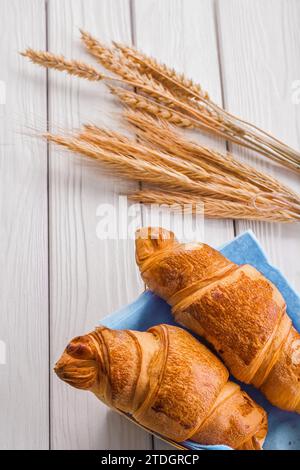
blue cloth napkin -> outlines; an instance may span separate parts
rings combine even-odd
[[[252,232],[248,231],[221,247],[220,251],[232,261],[238,264],[251,264],[278,287],[287,304],[287,312],[293,322],[295,328],[300,332],[300,298],[280,271],[269,263],[262,248]],[[132,329],[144,331],[153,326],[161,323],[176,324],[173,319],[170,308],[166,302],[149,291],[145,291],[136,301],[116,312],[102,319],[101,324],[116,329]],[[293,413],[282,411],[272,406],[259,391],[248,385],[241,384],[242,388],[258,403],[268,412],[269,430],[263,449],[286,449],[291,450],[300,449],[300,415]],[[227,445],[206,446],[196,444],[190,441],[185,441],[183,446],[195,450],[231,450]]]

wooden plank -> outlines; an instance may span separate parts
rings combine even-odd
[[[196,0],[187,0],[183,2],[179,0],[144,0],[134,2],[133,14],[134,24],[134,37],[135,45],[142,50],[191,77],[202,85],[218,103],[222,102],[221,84],[219,74],[218,51],[215,30],[213,2],[206,0],[200,2]],[[206,220],[204,226],[204,241],[212,245],[217,246],[233,237],[233,221]],[[187,134],[205,145],[210,145],[220,150],[225,150],[225,144],[204,134],[200,136],[195,134]],[[167,445],[156,440],[156,448],[163,449]],[[199,235],[202,231],[199,227]]]
[[[298,126],[300,114],[300,105],[293,101],[294,84],[300,75],[299,49],[300,43],[299,27],[300,5],[297,0],[284,1],[280,0],[246,0],[242,2],[235,0],[219,3],[218,14],[225,99],[227,109],[272,133],[295,148],[299,149],[300,143]],[[249,222],[239,222],[236,229],[239,233],[251,227],[262,243],[273,263],[281,269],[296,288],[300,290],[300,272],[298,263],[300,230],[299,224],[286,225]],[[235,148],[241,158],[274,175],[300,193],[300,184],[299,175],[267,162],[263,157],[256,158],[250,152]]]
[[[213,1],[207,0],[188,0],[184,2],[177,0],[143,0],[143,2],[133,2],[134,35],[135,45],[142,50],[190,77],[203,86],[217,103],[222,103],[222,92],[219,74],[218,51],[215,31]],[[205,220],[204,229],[204,241],[216,246],[233,237],[233,226],[232,221]],[[192,138],[205,145],[209,145],[220,150],[225,150],[225,144],[203,133],[200,137],[199,134],[187,133]]]
[[[0,51],[1,62],[0,137],[0,272],[0,339],[6,350],[6,364],[0,363],[0,449],[47,449],[49,441],[48,346],[48,275],[47,224],[47,151],[45,143],[28,137],[28,126],[39,129],[41,118],[45,123],[46,113],[46,71],[34,67],[17,53],[32,44],[41,49],[45,48],[45,13],[44,2],[39,0],[2,0],[0,4],[0,28],[1,32]]]
[[[100,204],[112,204],[117,207],[119,193],[128,189],[129,185],[103,175],[84,161],[53,147],[50,152],[50,232],[51,254],[51,365],[56,361],[70,338],[88,331],[98,324],[102,317],[134,299],[143,288],[135,265],[133,240],[101,240],[97,238],[97,226],[100,220],[97,211]],[[124,449],[150,448],[151,437],[115,413],[109,410],[91,395],[68,387],[51,374],[51,391],[52,447],[56,449]],[[49,49],[76,58],[93,62],[80,45],[78,27],[82,27],[104,41],[116,40],[130,43],[131,37],[129,1],[125,0],[103,1],[91,0],[50,0],[48,7]],[[117,107],[103,84],[95,84],[51,71],[49,78],[50,127],[74,128],[87,121],[107,125],[114,129],[118,127]]]

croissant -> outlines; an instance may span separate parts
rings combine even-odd
[[[300,413],[300,336],[294,328],[286,312],[286,304],[278,289],[257,270],[250,265],[237,265],[227,259],[219,252],[205,244],[199,243],[180,244],[175,238],[173,233],[161,228],[143,228],[136,233],[136,259],[143,279],[150,289],[169,303],[176,321],[209,341],[224,361],[235,378],[243,382],[250,383],[259,388],[271,403],[283,409]]]
[[[179,442],[189,439],[202,444],[223,444],[240,449],[260,449],[267,433],[267,419],[265,411],[259,406],[236,384],[228,381],[228,371],[218,358],[186,331],[178,327],[167,325],[158,325],[145,332],[126,330],[112,330],[105,327],[96,328],[92,333],[72,339],[55,367],[55,371],[60,378],[74,387],[92,391],[98,398],[109,406],[129,414],[141,425],[170,439]]]

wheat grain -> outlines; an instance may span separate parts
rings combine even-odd
[[[142,95],[139,95],[135,93],[120,87],[116,87],[109,85],[109,89],[114,95],[118,97],[123,104],[133,109],[141,110],[150,114],[156,117],[167,121],[180,127],[187,128],[194,128],[197,124],[189,118],[178,112],[167,108],[160,104],[154,102]]]

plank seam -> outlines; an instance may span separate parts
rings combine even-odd
[[[131,38],[131,42],[134,47],[137,47],[136,32],[136,11],[135,0],[129,0],[129,8],[130,20]],[[153,435],[149,434],[151,450],[155,450],[155,439]],[[142,227],[144,224],[144,214],[142,208],[141,209],[141,221]],[[140,191],[142,188],[142,181],[138,181],[138,187]],[[134,90],[137,94],[138,91],[135,87]],[[136,135],[135,140],[138,141],[138,137]],[[146,290],[146,286],[144,283],[144,290]]]
[[[220,18],[219,4],[219,0],[214,0],[213,7],[213,14],[215,31],[217,51],[218,64],[220,83],[221,95],[221,99],[222,107],[226,110],[226,104],[225,89],[224,82],[225,84],[224,75],[223,56],[222,52],[221,43]],[[232,220],[233,227],[234,237],[237,235],[237,230],[236,221]],[[226,152],[230,153],[230,144],[226,139],[225,144]]]
[[[47,166],[47,243],[48,287],[48,370],[48,434],[48,447],[50,451],[52,447],[51,436],[52,425],[51,420],[51,400],[52,396],[51,391],[51,311],[50,272],[50,151],[48,140],[46,144]],[[46,129],[49,133],[49,72],[47,67],[46,70]],[[46,51],[49,51],[49,35],[48,12],[48,0],[45,0],[45,43]]]

